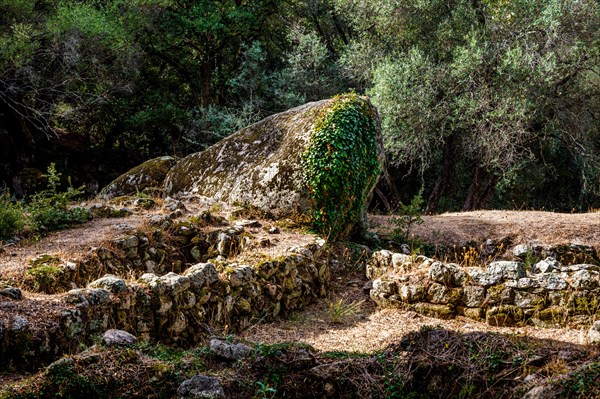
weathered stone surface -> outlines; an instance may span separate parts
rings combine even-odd
[[[510,279],[514,280],[522,278],[526,276],[526,272],[524,264],[519,262],[505,261],[498,261],[490,263],[488,267],[488,274],[491,276],[497,277],[501,279]]]
[[[126,346],[133,345],[138,340],[135,336],[125,331],[121,330],[113,329],[108,329],[103,335],[102,339],[102,343],[108,346]]]
[[[9,297],[13,299],[18,300],[22,299],[22,293],[20,289],[15,287],[7,287],[0,290],[0,296]]]
[[[194,265],[190,267],[184,272],[184,276],[188,277],[193,285],[198,288],[205,284],[211,285],[219,279],[218,273],[214,265],[210,263],[200,263]]]
[[[117,277],[113,275],[108,274],[103,277],[90,283],[88,288],[103,288],[115,294],[121,292],[126,289],[126,285],[124,280]]]
[[[411,305],[413,310],[419,313],[430,317],[434,317],[442,319],[449,319],[453,318],[456,314],[452,305],[434,304],[422,302]]]
[[[571,282],[571,286],[577,289],[593,289],[598,286],[599,278],[599,274],[597,271],[579,270],[573,274]]]
[[[97,289],[90,288],[86,289],[75,289],[68,292],[64,297],[64,301],[71,304],[78,304],[101,305],[107,305],[111,303],[110,294],[107,290],[103,289]]]
[[[466,307],[474,308],[482,306],[485,298],[485,288],[478,286],[466,286],[463,290],[463,302]]]
[[[166,178],[164,188],[167,195],[176,195],[182,193],[193,193],[230,204],[242,204],[256,207],[280,216],[311,210],[314,206],[312,197],[303,180],[304,175],[302,157],[314,131],[314,124],[317,117],[332,107],[336,99],[310,103],[267,118],[237,132],[204,151],[186,156],[171,169]],[[379,163],[383,162],[383,149],[378,143],[374,143],[379,153]],[[368,100],[362,100],[368,108],[373,108]],[[366,192],[370,192],[374,187],[365,187]],[[364,181],[365,185],[376,183]],[[373,109],[373,117],[377,115]]]
[[[591,327],[588,332],[587,336],[589,344],[600,345],[600,321],[596,321]]]
[[[453,270],[448,267],[444,263],[440,262],[436,262],[431,265],[429,272],[429,278],[434,281],[441,284],[447,285],[451,285],[453,276]]]
[[[102,189],[99,195],[101,198],[108,199],[125,195],[133,195],[149,187],[160,187],[162,184],[168,172],[176,162],[175,158],[168,156],[164,156],[149,160],[138,166],[131,169],[119,177]]]
[[[248,346],[240,343],[238,344],[231,344],[221,340],[217,339],[212,339],[210,343],[210,349],[213,354],[224,359],[231,360],[237,360],[241,359],[245,357],[251,352],[251,348]]]
[[[185,381],[177,388],[177,399],[225,399],[225,394],[223,388],[219,379],[204,375],[197,375]]]
[[[547,257],[546,259],[542,260],[535,264],[532,268],[532,273],[548,273],[560,269],[561,265],[559,261],[552,257]]]
[[[567,283],[563,277],[559,275],[555,274],[541,274],[537,279],[540,286],[549,290],[563,290],[568,287]]]
[[[399,291],[399,295],[403,302],[411,303],[419,301],[423,298],[425,289],[422,286],[413,284],[409,284],[400,286]]]

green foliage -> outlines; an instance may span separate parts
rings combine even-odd
[[[60,191],[59,188],[61,174],[57,172],[54,164],[50,164],[47,171],[48,188],[46,190],[36,193],[26,207],[35,230],[39,232],[58,230],[66,228],[74,224],[80,224],[90,219],[91,215],[88,209],[78,207],[69,208],[71,201],[76,197],[82,193],[81,189],[75,189],[70,184],[66,191]]]
[[[4,240],[12,238],[24,227],[26,220],[26,216],[21,204],[19,202],[15,202],[5,191],[0,194],[0,240]]]
[[[261,381],[257,381],[256,384],[258,386],[256,392],[254,396],[255,399],[269,399],[274,398],[277,393],[277,389],[271,386],[267,383],[265,383]]]
[[[330,108],[315,122],[313,134],[302,159],[306,175],[305,181],[312,195],[315,205],[312,216],[315,229],[330,240],[337,240],[348,234],[348,227],[358,221],[362,214],[367,196],[380,173],[380,167],[377,149],[377,133],[376,116],[366,102],[353,94],[337,97]]]
[[[396,239],[404,242],[415,240],[411,235],[412,229],[415,225],[420,225],[425,221],[422,219],[423,205],[424,201],[422,196],[423,192],[422,188],[413,198],[409,204],[400,203],[400,208],[398,212],[398,216],[391,219],[391,220],[396,226],[393,233]]]

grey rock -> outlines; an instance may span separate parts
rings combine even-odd
[[[159,296],[166,293],[174,296],[188,289],[191,284],[190,278],[186,276],[177,274],[173,272],[170,272],[163,276],[159,277],[151,273],[146,273],[142,275],[138,281],[145,283],[151,288],[153,292]]]
[[[242,286],[250,282],[255,279],[255,274],[253,268],[249,266],[240,266],[235,268],[229,276],[229,280],[232,287]]]
[[[502,274],[491,274],[478,269],[469,269],[467,272],[470,278],[477,284],[484,287],[487,287],[501,283],[503,279]]]
[[[429,272],[429,278],[434,281],[441,284],[446,285],[451,285],[453,278],[453,270],[449,268],[441,262],[434,262],[431,266]]]
[[[101,278],[90,283],[89,286],[91,288],[103,288],[115,294],[119,293],[123,291],[127,288],[126,284],[124,280],[119,278],[115,275],[107,274]]]
[[[132,236],[125,239],[122,244],[124,249],[129,249],[137,247],[139,244],[139,240],[137,236]]]
[[[547,399],[554,398],[555,396],[551,388],[547,386],[543,385],[539,386],[537,386],[529,390],[523,397],[523,399]]]
[[[206,283],[209,285],[214,283],[219,280],[219,275],[215,267],[212,263],[199,263],[194,265],[189,268],[184,272],[184,276],[188,277],[191,281],[194,286],[199,287]]]
[[[600,271],[600,267],[596,265],[590,264],[573,264],[575,265],[571,265],[560,268],[562,272],[575,272],[583,270],[594,271]]]
[[[204,375],[196,375],[190,379],[186,380],[178,387],[176,397],[178,399],[225,399],[225,394],[223,388],[219,379]]]
[[[418,285],[408,284],[406,285],[402,285],[399,290],[399,295],[402,301],[410,303],[416,302],[422,299],[424,292],[424,288]]]
[[[16,332],[20,332],[27,331],[29,328],[30,323],[29,322],[26,318],[19,316],[14,316],[12,321],[12,325],[9,330]]]
[[[600,321],[596,321],[591,327],[588,332],[587,336],[589,344],[600,345]]]
[[[500,280],[509,279],[514,280],[526,277],[526,272],[524,264],[520,262],[506,261],[497,261],[489,264],[487,273],[491,276],[494,276],[494,278],[500,278]]]
[[[478,286],[466,286],[463,290],[463,302],[465,306],[473,308],[482,306],[485,298],[485,288]]]
[[[0,296],[9,297],[13,299],[18,300],[22,299],[22,293],[20,289],[15,287],[8,287],[1,290],[0,291]]]
[[[526,244],[518,244],[520,245],[516,245],[513,249],[513,255],[519,258],[523,258],[532,250],[530,246]]]
[[[303,105],[269,117],[250,126],[242,129],[202,152],[191,154],[179,161],[170,171],[163,186],[168,196],[189,192],[231,205],[242,204],[256,207],[270,212],[277,217],[289,216],[312,210],[314,203],[303,180],[305,163],[301,162],[302,156],[312,141],[316,116],[331,109],[339,100],[324,100]],[[384,159],[383,147],[374,136],[367,144],[372,152],[374,162],[383,163]],[[362,181],[361,192],[368,196],[373,190],[376,179]],[[341,192],[330,192],[334,199],[339,199],[338,206],[345,207],[343,190],[337,190]],[[369,99],[359,99],[362,109],[372,109]],[[367,117],[376,123],[377,115],[374,109]],[[347,221],[348,228],[360,220]],[[347,149],[351,154],[359,149],[351,147]],[[356,212],[357,219],[361,217],[361,212]],[[381,137],[378,131],[376,137]]]
[[[595,289],[598,285],[598,278],[599,274],[597,271],[579,270],[572,275],[571,286],[577,289]]]
[[[552,257],[547,257],[546,259],[542,260],[535,264],[532,268],[532,272],[535,273],[547,273],[560,269],[561,265],[559,261]]]
[[[543,274],[538,277],[537,280],[540,286],[549,290],[563,290],[567,288],[568,284],[562,276],[552,273],[553,274],[547,273],[549,274]]]
[[[102,343],[108,346],[127,346],[132,345],[137,342],[137,338],[133,335],[125,331],[116,329],[108,329],[103,335],[102,339]]]
[[[220,255],[225,257],[229,256],[231,250],[232,244],[232,237],[225,233],[219,233],[216,247],[218,252]]]
[[[399,269],[403,267],[408,264],[408,265],[412,264],[412,260],[413,260],[412,256],[404,254],[398,253],[393,253],[392,256],[392,265],[394,269]]]
[[[148,187],[159,187],[162,183],[168,171],[176,162],[175,158],[167,156],[163,156],[145,162],[138,166],[131,169],[116,179],[100,191],[99,197],[107,199],[125,195],[134,195]]]
[[[217,339],[212,339],[210,343],[210,351],[217,356],[224,359],[229,360],[237,360],[241,359],[245,357],[251,352],[251,348],[249,346],[242,344],[231,344],[221,340]]]
[[[84,289],[78,289],[70,290],[64,297],[64,301],[69,304],[84,305],[101,306],[111,304],[110,293],[104,289],[86,288]]]

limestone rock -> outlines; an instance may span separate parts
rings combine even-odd
[[[145,188],[161,186],[168,172],[176,162],[175,158],[168,156],[164,156],[153,159],[147,161],[138,166],[131,169],[110,183],[100,191],[99,197],[106,199],[110,199],[116,197],[126,195],[133,195],[144,190]]]
[[[312,195],[305,182],[302,157],[312,138],[315,121],[325,112],[331,109],[341,99],[333,99],[310,103],[269,117],[237,132],[202,152],[191,154],[179,161],[169,172],[165,180],[164,189],[166,194],[172,196],[192,193],[229,204],[242,204],[270,212],[276,216],[293,215],[314,209],[314,201]],[[379,164],[385,161],[379,133],[376,142],[366,144],[376,149]],[[377,114],[368,100],[359,98],[370,111],[369,118],[378,119]],[[364,192],[368,195],[374,187],[376,181],[364,181]],[[354,151],[352,146],[347,151]],[[350,224],[360,221],[355,219]]]
[[[185,381],[178,387],[176,398],[179,399],[225,399],[225,394],[221,382],[217,378],[204,375],[197,375]]]
[[[591,327],[588,332],[588,333],[587,337],[590,344],[600,345],[600,321],[596,321]]]
[[[116,276],[108,274],[101,278],[90,283],[89,286],[91,288],[103,288],[115,294],[123,291],[127,288],[124,280],[119,278]]]
[[[217,356],[229,360],[237,360],[241,359],[245,357],[251,352],[251,348],[249,346],[242,344],[231,344],[221,340],[217,339],[212,339],[210,343],[210,351]]]
[[[559,261],[552,257],[547,257],[547,258],[537,263],[533,266],[532,271],[534,273],[546,273],[554,271],[552,270],[556,270],[560,269],[561,265]]]
[[[128,346],[133,344],[138,340],[135,336],[125,331],[121,330],[113,329],[108,329],[103,335],[102,339],[102,343],[108,346]]]
[[[514,280],[522,278],[526,276],[526,272],[524,264],[519,262],[505,261],[497,261],[489,264],[488,270],[488,274],[491,276],[497,277],[501,280],[505,279],[509,279]]]

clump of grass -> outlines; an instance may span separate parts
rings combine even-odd
[[[329,301],[327,312],[328,317],[331,322],[336,324],[341,323],[348,318],[356,315],[360,312],[361,308],[365,301],[364,300],[358,301],[348,301],[344,298],[340,298],[338,299]]]

